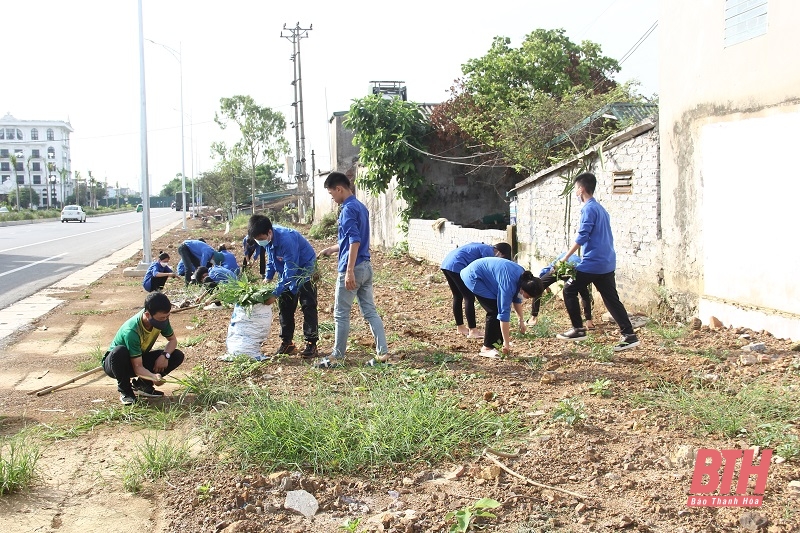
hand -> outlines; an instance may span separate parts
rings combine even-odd
[[[166,369],[168,365],[168,361],[166,357],[162,354],[156,360],[154,364],[154,370],[159,373]]]
[[[159,386],[164,385],[165,381],[160,373],[157,373],[153,375],[153,377],[152,381],[154,386]]]
[[[265,301],[265,305],[272,305],[278,299],[274,296],[271,297]]]
[[[521,334],[525,334],[526,332],[526,325],[524,321],[520,320],[519,327],[519,331]]]
[[[502,349],[502,352],[505,354],[509,354],[511,350],[511,346],[510,343],[508,343],[504,342]]]
[[[356,289],[356,284],[354,272],[349,270],[345,274],[345,288],[352,291]]]

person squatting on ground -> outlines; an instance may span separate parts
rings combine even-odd
[[[556,264],[564,259],[565,253],[562,253],[557,259],[540,271],[539,277],[542,284],[543,291],[556,282],[558,278]],[[594,325],[592,319],[592,309],[593,299],[588,286],[581,289],[579,292],[584,311],[586,329],[594,329]],[[532,308],[532,317],[526,321],[526,326],[533,326],[537,323],[541,305],[542,296],[533,299]],[[573,254],[567,261],[575,267],[580,261],[580,256]]]
[[[502,353],[509,353],[511,344],[510,321],[510,314],[512,306],[519,317],[519,333],[526,333],[522,307],[522,299],[539,297],[542,292],[540,280],[515,262],[500,257],[488,257],[475,260],[461,271],[460,276],[465,285],[472,293],[486,312],[484,340],[479,356],[495,358],[499,357],[499,351],[495,348],[495,344],[502,343]]]
[[[639,345],[639,340],[634,331],[626,310],[618,296],[615,280],[616,256],[613,244],[613,236],[608,213],[593,196],[596,188],[597,178],[592,173],[582,173],[575,178],[575,195],[584,204],[581,210],[579,226],[575,242],[563,259],[568,260],[579,248],[584,247],[580,263],[576,267],[575,276],[567,282],[563,291],[565,306],[573,326],[570,330],[557,335],[557,339],[574,341],[586,339],[586,330],[583,326],[578,299],[579,292],[590,284],[594,284],[608,311],[619,326],[622,338],[614,347],[614,351],[622,351]]]
[[[261,278],[265,276],[266,266],[264,248],[259,245],[255,240],[251,239],[249,235],[245,235],[242,242],[243,254],[243,258],[242,267],[245,268],[250,264],[257,259],[259,259],[259,270]]]
[[[164,393],[155,389],[153,385],[162,385],[166,376],[183,362],[185,356],[177,347],[177,338],[169,322],[169,317],[172,306],[167,296],[159,292],[152,292],[146,296],[143,309],[124,323],[117,332],[102,360],[103,369],[108,376],[116,380],[121,402],[127,405],[133,404],[137,399],[135,391],[145,397],[162,397]],[[168,340],[165,348],[156,350],[152,349],[160,334]]]
[[[145,274],[142,285],[147,292],[160,291],[164,288],[167,279],[178,277],[169,266],[169,255],[165,252],[160,252],[157,260],[153,261]]]
[[[195,269],[201,266],[209,266],[215,250],[202,239],[196,240],[187,240],[177,247],[178,252],[184,265],[184,272],[185,284],[188,286]]]
[[[202,285],[209,289],[214,289],[220,283],[222,283],[230,279],[236,279],[236,276],[233,272],[222,266],[215,264],[210,269],[203,266],[197,268],[193,277],[197,283]]]
[[[240,275],[241,271],[240,267],[234,254],[227,250],[226,246],[223,244],[219,246],[218,251],[211,257],[214,264],[222,266],[231,271],[237,277]],[[216,255],[221,254],[223,259],[221,259]]]
[[[474,304],[475,296],[464,284],[459,273],[468,265],[478,259],[486,257],[499,257],[511,259],[511,246],[506,243],[499,243],[493,246],[481,243],[472,242],[461,246],[449,252],[442,262],[440,267],[452,293],[452,308],[458,333],[465,335],[469,338],[483,338],[484,331],[477,329],[475,310]],[[464,325],[464,315],[468,326]]]
[[[379,315],[374,303],[373,288],[373,272],[370,259],[369,246],[370,227],[368,210],[353,194],[349,178],[341,172],[331,172],[323,184],[334,201],[341,206],[338,222],[337,244],[321,251],[319,256],[329,256],[338,251],[338,274],[334,305],[335,343],[331,356],[322,359],[316,364],[320,368],[333,368],[339,365],[345,356],[350,327],[350,317],[353,302],[356,296],[363,316],[368,322],[376,344],[376,356],[368,361],[367,365],[374,366],[386,363],[389,357],[383,321]]]
[[[266,251],[267,261],[266,281],[272,281],[277,272],[281,277],[275,288],[274,295],[265,302],[269,306],[277,299],[281,329],[280,337],[282,342],[275,354],[294,354],[297,349],[293,341],[295,329],[295,313],[299,302],[303,316],[303,331],[305,346],[300,355],[305,358],[313,358],[317,356],[318,328],[317,287],[313,278],[316,268],[316,253],[310,243],[296,230],[272,224],[268,217],[261,215],[251,215],[248,226],[248,234]]]

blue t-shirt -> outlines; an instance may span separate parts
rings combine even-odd
[[[592,274],[605,274],[614,271],[616,267],[616,256],[614,248],[609,214],[594,198],[590,198],[584,205],[581,210],[579,229],[575,242],[583,247],[582,261],[575,267],[579,271]]]
[[[236,275],[230,270],[224,267],[220,266],[212,266],[208,271],[208,276],[214,281],[218,283],[224,282],[231,278],[235,279]]]
[[[199,260],[200,266],[207,266],[211,260],[215,250],[205,242],[197,240],[186,240],[184,243],[192,255]]]
[[[145,290],[149,292],[152,291],[152,281],[156,273],[173,273],[172,269],[168,266],[162,266],[159,260],[152,262],[149,267],[144,277],[142,285]]]
[[[346,272],[349,256],[349,249],[351,244],[358,242],[360,243],[355,265],[370,260],[369,247],[370,236],[369,215],[367,208],[352,194],[341,205],[341,212],[339,217],[338,238],[339,247],[338,266],[338,272]]]
[[[279,226],[273,225],[273,236],[271,241],[266,247],[269,268],[265,278],[270,279],[275,272],[280,273],[281,278],[275,288],[274,295],[278,296],[288,289],[293,294],[297,294],[300,285],[308,282],[314,270],[316,262],[316,253],[310,243],[296,230]]]
[[[468,243],[449,252],[441,264],[441,269],[458,273],[469,264],[478,259],[486,257],[494,257],[494,251],[493,246],[481,243]]]
[[[238,276],[240,272],[240,268],[234,254],[226,250],[223,250],[219,253],[223,253],[224,259],[221,265],[232,272],[237,276]]]
[[[497,319],[502,322],[510,322],[511,304],[523,302],[519,295],[520,278],[524,272],[524,268],[516,263],[507,259],[496,257],[488,257],[475,260],[464,268],[460,273],[461,278],[468,289],[477,295],[489,299],[496,299],[498,307]]]
[[[183,276],[185,273],[185,266],[182,260],[180,260],[176,266],[176,271],[178,275]]]

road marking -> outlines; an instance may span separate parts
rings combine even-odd
[[[0,277],[11,274],[18,271],[52,260],[63,256],[68,254],[68,251],[60,254],[44,259],[34,262],[28,264],[24,266],[16,268],[6,272],[0,273]]]

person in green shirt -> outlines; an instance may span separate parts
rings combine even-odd
[[[116,380],[121,402],[126,405],[130,405],[137,401],[136,392],[145,397],[161,397],[165,394],[153,387],[165,383],[163,378],[183,362],[184,354],[177,347],[177,338],[169,322],[169,317],[172,305],[167,296],[159,292],[154,292],[147,295],[144,302],[144,309],[129,319],[120,327],[103,359],[102,366],[107,375]],[[152,349],[160,334],[168,340],[165,349]]]

